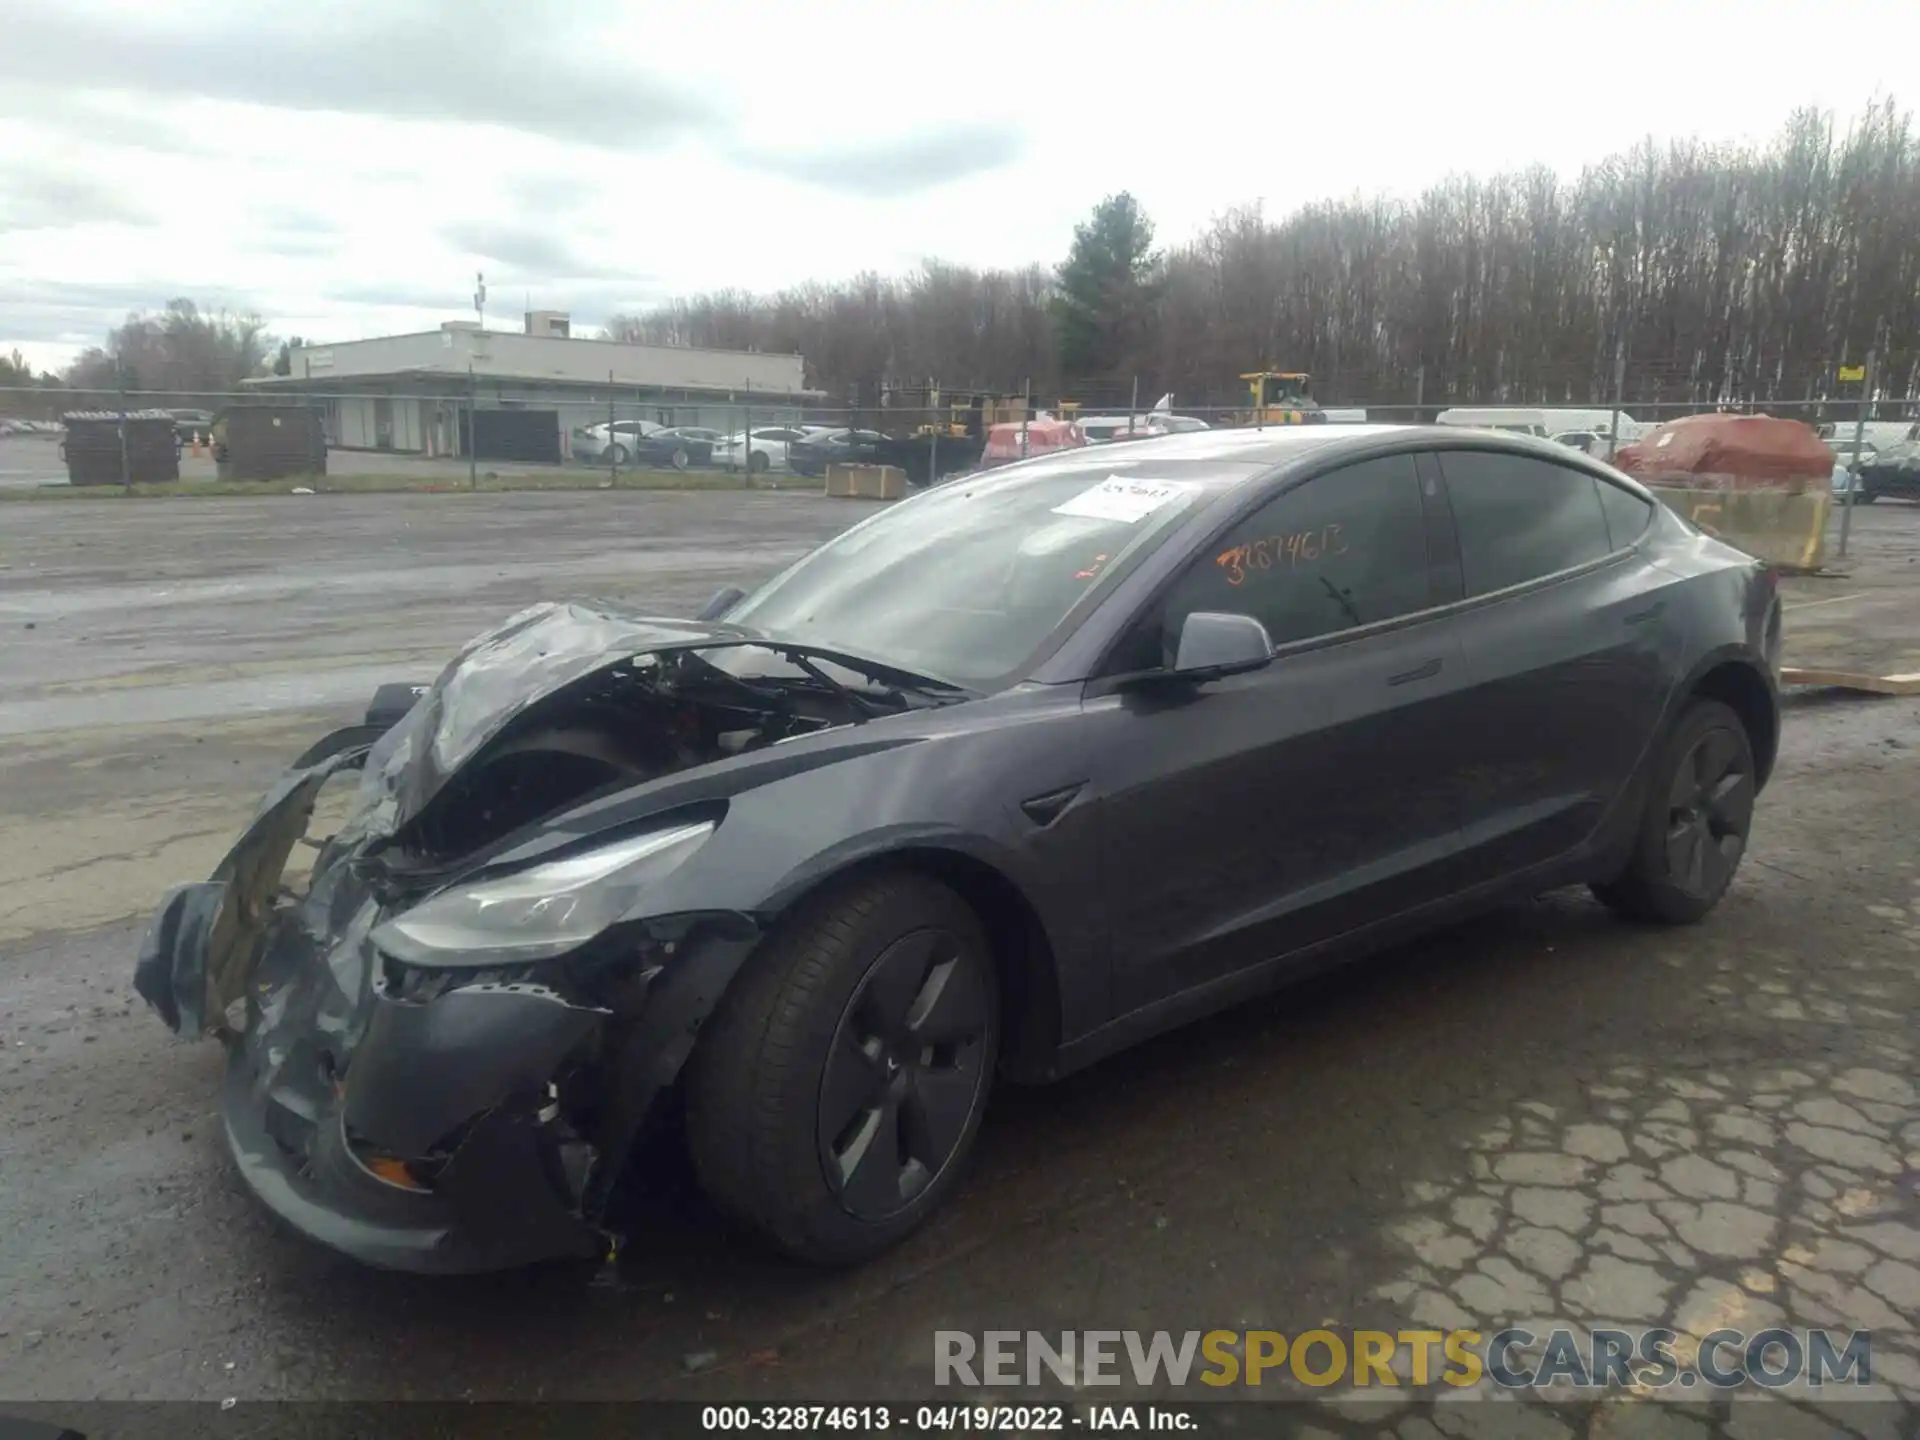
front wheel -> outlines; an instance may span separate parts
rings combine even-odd
[[[687,1135],[696,1173],[710,1198],[788,1255],[815,1264],[844,1266],[887,1249],[928,1218],[952,1191],[976,1136],[994,1070],[999,1026],[996,977],[983,930],[972,909],[947,887],[917,874],[872,876],[810,902],[783,926],[724,996],[691,1061],[687,1095]]]
[[[690,453],[682,446],[674,450],[670,457],[670,463],[673,469],[680,472],[688,471],[691,461]]]
[[[1631,859],[1619,877],[1592,887],[1597,898],[1628,918],[1660,924],[1684,924],[1698,921],[1714,908],[1734,877],[1749,836],[1757,785],[1752,746],[1742,721],[1731,708],[1717,701],[1698,700],[1688,709],[1662,747],[1653,772],[1651,788]]]
[[[762,474],[768,471],[771,463],[768,455],[762,452],[754,452],[749,456],[748,467],[750,474]]]
[[[349,749],[375,744],[392,727],[384,724],[364,724],[342,728],[315,742],[295,760],[290,768],[296,770],[310,768]]]

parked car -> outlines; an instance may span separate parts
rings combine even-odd
[[[1159,413],[1149,416],[1150,432],[1156,434],[1173,434],[1196,433],[1212,429],[1210,423],[1200,417],[1172,414]]]
[[[492,1269],[559,1255],[603,1256],[643,1138],[682,1135],[705,1192],[772,1246],[811,1263],[851,1263],[887,1248],[931,1215],[957,1187],[995,1076],[1051,1079],[1207,1012],[1482,909],[1576,882],[1635,920],[1684,925],[1713,910],[1739,867],[1779,734],[1780,601],[1773,569],[1695,529],[1624,474],[1543,440],[1430,427],[1304,426],[1163,437],[1114,451],[1076,447],[927,489],[841,533],[748,595],[725,590],[692,622],[579,603],[533,606],[466,646],[430,685],[383,689],[362,725],[322,738],[277,784],[211,879],[166,897],[140,949],[135,986],[173,1030],[226,1042],[223,1128],[243,1182],[298,1231],[378,1266],[435,1271]],[[336,776],[358,799],[315,853],[305,895],[283,886],[283,865]]]
[[[1862,442],[1858,446],[1850,439],[1843,440],[1829,439],[1825,442],[1833,455],[1836,463],[1855,470],[1873,462],[1878,454],[1878,447],[1871,443]]]
[[[659,429],[635,440],[633,444],[633,460],[639,465],[660,465],[683,471],[694,466],[705,466],[711,463],[713,448],[725,437],[718,430],[689,426]]]
[[[1870,504],[1883,496],[1907,500],[1920,500],[1920,441],[1901,441],[1887,446],[1860,461],[1856,470],[1858,484],[1854,497],[1855,503]]]
[[[1451,408],[1440,412],[1436,419],[1443,426],[1487,429],[1501,432],[1547,437],[1552,431],[1547,422],[1548,416],[1544,410],[1512,408]]]
[[[1144,415],[1083,415],[1076,416],[1075,421],[1088,445],[1100,445],[1135,439],[1145,439],[1149,434],[1148,417]]]
[[[787,449],[787,466],[794,474],[821,477],[829,464],[865,464],[877,462],[885,439],[880,433],[868,430],[837,429],[811,434],[789,443]]]
[[[1554,443],[1560,444],[1587,454],[1603,457],[1607,455],[1609,448],[1606,435],[1591,431],[1568,431],[1555,434],[1551,438]]]
[[[1197,417],[1173,414],[1169,409],[1157,408],[1135,413],[1079,415],[1075,420],[1088,444],[1102,444],[1176,433],[1196,433],[1211,428],[1207,422]],[[1170,406],[1170,394],[1160,403]]]
[[[1864,443],[1883,449],[1902,443],[1920,441],[1920,420],[1868,420],[1863,426],[1854,420],[1826,421],[1816,423],[1815,428],[1821,438],[1844,443],[1852,443],[1857,432]]]
[[[634,420],[606,422],[572,431],[571,452],[576,459],[625,465],[632,463],[639,440],[667,428],[655,422]]]
[[[983,470],[1022,461],[1064,449],[1087,448],[1086,437],[1077,423],[1042,415],[1025,422],[1003,422],[989,426],[978,467]]]
[[[713,463],[732,471],[746,469],[753,473],[786,468],[790,443],[808,439],[811,433],[824,433],[826,426],[812,430],[798,426],[770,426],[753,429],[750,440],[743,432],[733,432],[715,443],[713,450]]]

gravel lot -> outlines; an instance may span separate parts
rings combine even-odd
[[[277,1231],[244,1193],[224,1153],[213,1110],[219,1052],[172,1040],[128,988],[139,922],[164,886],[206,873],[280,766],[321,727],[352,717],[379,680],[429,678],[453,645],[533,598],[615,593],[682,614],[724,583],[766,574],[867,509],[800,495],[584,493],[12,505],[0,517],[0,1370],[0,1400],[209,1399],[897,1398],[929,1393],[935,1329],[1498,1327],[1517,1320],[1759,1330],[1767,1322],[1874,1329],[1874,1406],[1854,1390],[1670,1421],[1672,1434],[1894,1433],[1920,1419],[1920,1029],[1919,700],[1796,696],[1747,866],[1715,916],[1688,932],[1643,932],[1615,922],[1581,893],[1558,893],[1177,1034],[1054,1088],[997,1095],[973,1182],[943,1216],[894,1255],[851,1275],[801,1273],[742,1247],[707,1215],[672,1162],[618,1275],[592,1284],[570,1269],[449,1282],[367,1272]],[[1849,574],[1790,584],[1789,659],[1920,656],[1920,510],[1886,503],[1856,515]],[[1529,1406],[1518,1434],[1633,1433],[1599,1412]],[[1478,1433],[1513,1406],[1448,1406],[1447,1433]],[[1391,1395],[1346,1407],[1390,1428],[1400,1418]]]

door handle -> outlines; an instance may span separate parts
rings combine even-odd
[[[1398,685],[1431,678],[1439,674],[1442,667],[1442,661],[1438,656],[1413,669],[1391,676],[1388,681],[1389,685]]]
[[[1664,611],[1664,601],[1657,601],[1645,609],[1624,616],[1624,623],[1628,625],[1636,625],[1655,619]]]

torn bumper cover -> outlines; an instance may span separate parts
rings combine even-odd
[[[177,1034],[217,1036],[230,1052],[222,1106],[228,1143],[248,1184],[272,1210],[310,1237],[372,1265],[431,1272],[496,1270],[553,1257],[604,1255],[608,1238],[599,1223],[635,1142],[658,1117],[712,1002],[758,938],[754,920],[727,910],[639,918],[611,903],[602,947],[590,958],[568,949],[516,960],[511,951],[452,952],[432,965],[383,949],[375,934],[459,879],[397,878],[373,856],[512,720],[544,696],[646,644],[684,645],[688,636],[582,607],[535,607],[467,647],[401,721],[373,743],[321,744],[279,781],[209,880],[170,892],[152,921],[136,965],[135,987]],[[323,786],[354,771],[359,795],[340,830],[321,844],[303,894],[283,884],[294,847],[304,839]]]
[[[213,1028],[230,1050],[221,1106],[227,1142],[249,1186],[270,1209],[306,1236],[369,1264],[403,1270],[454,1272],[501,1269],[547,1258],[603,1254],[605,1240],[583,1212],[593,1148],[571,1130],[551,1098],[552,1076],[596,1039],[606,1012],[569,1003],[537,984],[490,981],[460,985],[421,1001],[390,994],[369,936],[380,910],[342,866],[319,875],[304,904],[284,904],[265,919],[238,994],[218,1016],[205,1013],[241,929],[246,896],[231,877],[183,887],[168,895],[148,932],[136,969],[136,988],[173,1027],[187,1034]],[[270,808],[235,850],[248,851],[291,817]]]

